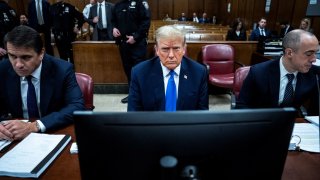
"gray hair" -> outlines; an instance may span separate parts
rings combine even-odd
[[[169,39],[174,37],[175,38],[177,37],[182,39],[183,40],[183,44],[187,43],[186,42],[185,34],[182,30],[178,29],[175,25],[166,25],[161,27],[156,30],[156,42],[158,45],[159,40],[164,39]]]
[[[310,36],[314,36],[314,34],[310,33],[310,32],[299,29],[298,29],[291,31],[285,35],[285,36],[282,42],[283,50],[287,49],[285,48],[290,48],[296,51],[300,48],[301,38],[302,35],[305,34]]]

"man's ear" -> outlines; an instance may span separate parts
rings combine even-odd
[[[156,44],[154,46],[155,55],[159,56],[158,53],[158,48]]]
[[[293,52],[294,51],[290,48],[286,48],[285,51],[285,55],[289,57],[291,57]]]

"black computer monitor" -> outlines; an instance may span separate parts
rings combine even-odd
[[[280,179],[286,158],[295,117],[295,110],[291,108],[285,109],[271,109],[237,110],[220,112],[208,111],[155,112],[74,112],[76,138],[78,146],[81,175],[82,179],[106,179],[111,180],[115,179],[126,180],[130,179],[145,180],[170,179],[185,179],[181,176],[195,176],[200,180],[213,179]],[[160,161],[165,159],[170,156],[169,160],[178,160],[165,168],[160,165]]]

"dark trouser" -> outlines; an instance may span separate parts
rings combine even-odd
[[[108,33],[108,29],[97,29],[98,35],[98,41],[108,41],[112,40],[112,37],[109,37]]]
[[[131,71],[132,67],[141,62],[145,60],[146,56],[147,48],[147,42],[146,40],[142,40],[138,42],[137,42],[134,44],[129,44],[124,41],[123,40],[120,44],[119,42],[119,48],[123,66],[125,73],[127,77],[128,83],[128,87],[130,87],[131,77]]]
[[[72,64],[73,62],[72,44],[72,42],[75,40],[76,34],[72,32],[54,32],[54,36],[56,45],[59,53],[60,58],[64,60],[68,60],[69,59]]]
[[[53,47],[52,49],[51,40],[51,31],[49,27],[49,25],[38,25],[35,29],[37,32],[45,34],[44,35],[44,41],[45,41],[44,43],[47,55],[48,54],[54,56]]]

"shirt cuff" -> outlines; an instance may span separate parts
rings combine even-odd
[[[45,132],[46,130],[46,128],[43,123],[39,120],[37,120],[37,122],[40,128],[40,132]]]

